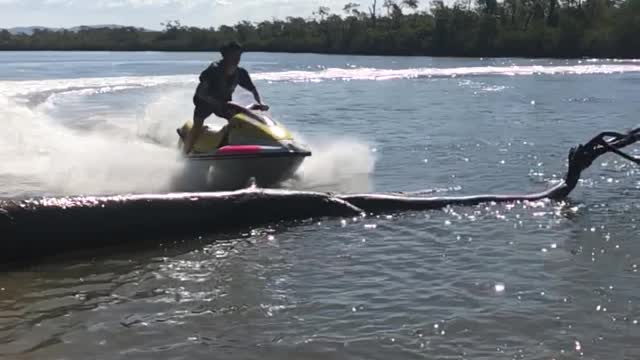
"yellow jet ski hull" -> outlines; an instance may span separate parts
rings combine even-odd
[[[293,177],[302,164],[305,158],[311,155],[311,151],[303,144],[296,142],[292,134],[283,126],[265,115],[258,114],[251,116],[244,114],[238,114],[229,120],[228,124],[217,130],[206,126],[194,145],[192,152],[185,156],[187,163],[187,172],[204,181],[207,186],[221,190],[228,190],[246,187],[252,184],[261,187],[270,187],[275,186]],[[181,149],[186,136],[192,127],[192,121],[187,121],[178,131]]]

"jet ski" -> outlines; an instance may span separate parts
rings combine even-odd
[[[272,187],[293,178],[305,159],[313,154],[307,146],[295,140],[292,135],[284,126],[267,114],[260,105],[252,105],[246,108],[236,104],[230,104],[237,112],[224,126],[217,128],[204,124],[202,133],[196,141],[191,152],[185,156],[187,166],[186,170],[192,180],[202,180],[207,187],[219,190],[232,190],[253,185],[260,187]],[[182,149],[188,133],[194,124],[188,120],[181,128],[177,129],[179,140],[178,147]]]

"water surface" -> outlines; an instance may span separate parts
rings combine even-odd
[[[80,254],[0,275],[0,356],[9,359],[135,359],[284,358],[583,359],[632,359],[640,357],[639,231],[638,176],[636,167],[610,155],[596,161],[568,201],[451,207],[441,211],[394,213],[363,219],[314,219],[301,224],[262,228],[248,227],[240,233],[200,234],[180,239],[158,239],[157,246]],[[315,149],[294,188],[345,192],[426,190],[442,194],[537,191],[552,185],[564,174],[568,149],[603,130],[622,131],[637,125],[640,65],[637,61],[419,58],[259,54],[245,54],[244,62],[274,114]],[[194,53],[5,52],[0,54],[0,117],[4,127],[0,135],[0,196],[10,198],[47,194],[101,194],[171,191],[171,178],[181,170],[175,147],[175,128],[192,115],[191,98],[198,74],[216,54]],[[251,97],[239,91],[237,100],[247,103]]]

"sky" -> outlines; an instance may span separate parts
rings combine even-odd
[[[203,27],[217,27],[221,25],[232,25],[243,20],[253,21],[270,20],[274,18],[284,19],[289,16],[308,17],[321,5],[329,7],[333,12],[340,13],[343,7],[350,0],[0,0],[0,28],[24,26],[71,27],[81,25],[91,25],[112,24],[160,29],[160,23],[170,20],[179,20],[184,25]],[[361,0],[362,8],[364,11],[373,0]],[[428,0],[422,0],[421,7],[426,7]]]

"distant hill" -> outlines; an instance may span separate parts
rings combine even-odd
[[[15,27],[7,29],[12,35],[24,34],[28,35],[32,35],[34,31],[35,30],[39,29],[40,30],[48,30],[55,31],[60,30],[56,28],[52,28],[37,26],[29,26],[27,27]]]
[[[127,27],[126,26],[111,24],[105,24],[103,25],[85,25],[77,26],[69,28],[57,28],[38,26],[15,27],[7,29],[12,35],[20,35],[18,34],[32,35],[35,30],[40,30],[59,31],[66,30],[76,32],[83,30],[92,29],[104,28],[115,29]],[[153,31],[147,29],[141,28],[137,28],[138,30],[143,31]]]

